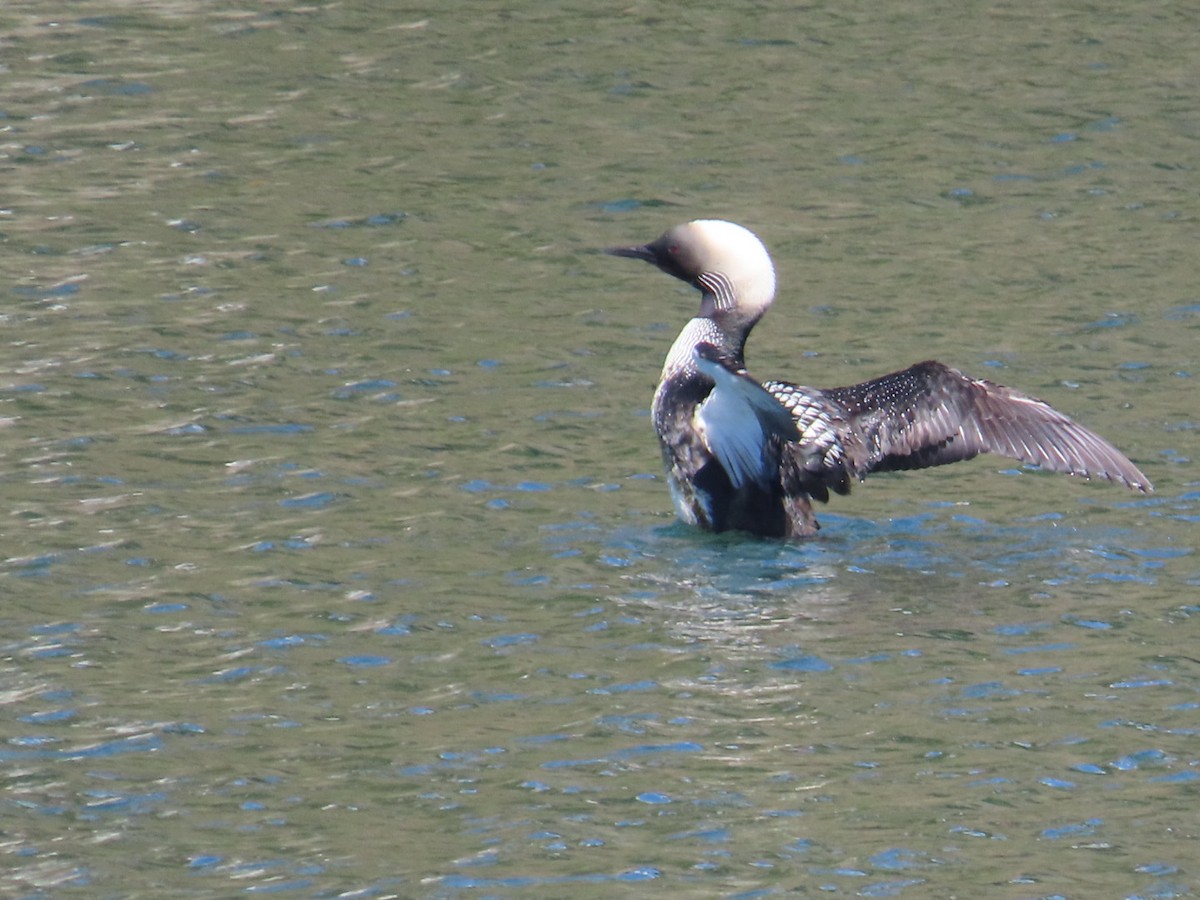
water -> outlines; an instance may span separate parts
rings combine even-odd
[[[1172,10],[934,6],[650,9],[538,4],[394,10],[333,6],[75,3],[57,13],[20,1],[3,9],[0,474],[3,484],[3,890],[5,896],[775,896],[1194,897],[1198,691],[1195,433],[1195,76],[1190,21]],[[658,273],[597,254],[696,215],[732,217],[759,231],[777,256],[783,294],[749,347],[753,372],[818,384],[846,383],[932,356],[1041,396],[1113,439],[1157,482],[1153,497],[1026,471],[998,459],[873,481],[821,511],[822,537],[800,546],[693,533],[673,523],[646,411],[662,356],[696,299]]]

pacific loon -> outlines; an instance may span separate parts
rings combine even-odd
[[[822,390],[780,381],[757,382],[745,371],[744,350],[748,335],[773,302],[776,286],[775,269],[759,237],[740,225],[719,220],[697,220],[674,227],[650,244],[609,249],[611,255],[644,260],[701,291],[699,314],[685,325],[668,353],[651,409],[675,506],[682,521],[713,531],[740,530],[771,537],[807,537],[819,529],[810,501],[828,502],[830,491],[846,495],[852,483],[873,472],[924,468],[970,459],[981,453],[995,453],[1046,469],[1087,478],[1103,478],[1145,493],[1153,489],[1147,477],[1110,443],[1044,403],[1008,387],[973,377],[933,360],[856,385]]]

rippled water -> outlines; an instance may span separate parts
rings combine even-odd
[[[1195,795],[1200,778],[1196,438],[1196,73],[1192,22],[1182,10],[894,5],[768,8],[478,4],[397,11],[340,4],[72,3],[57,18],[44,3],[15,2],[1,10],[0,129],[0,476],[6,499],[0,579],[2,825],[0,892],[7,896],[614,896],[1188,897],[1197,894]],[[1114,439],[1158,485],[1150,498],[983,460],[935,472],[877,478],[823,510],[820,539],[797,545],[697,534],[673,523],[646,411],[662,356],[696,299],[658,273],[596,253],[698,215],[732,217],[760,232],[778,257],[783,293],[749,347],[753,372],[815,384],[847,383],[931,356],[1039,395]]]

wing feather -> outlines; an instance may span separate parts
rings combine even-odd
[[[868,451],[864,472],[923,468],[972,458],[981,453],[996,453],[1050,470],[1090,478],[1103,478],[1146,493],[1153,488],[1148,478],[1113,445],[1043,402],[1008,387],[972,377],[940,363],[929,361],[861,384],[822,391],[832,402],[844,408]]]
[[[701,343],[695,348],[695,360],[701,371],[714,380],[714,387],[705,400],[697,406],[694,419],[696,427],[708,449],[724,468],[736,489],[752,481],[767,492],[779,481],[781,446],[802,440],[790,412],[761,385],[723,356],[712,345]]]

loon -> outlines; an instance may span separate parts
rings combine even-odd
[[[701,291],[699,314],[685,325],[667,355],[651,409],[676,510],[683,522],[716,532],[739,530],[765,537],[808,538],[819,530],[811,501],[828,502],[830,493],[848,494],[852,483],[874,472],[918,469],[970,459],[981,453],[995,453],[1046,469],[1087,478],[1103,478],[1147,494],[1153,489],[1147,477],[1110,443],[1043,402],[1005,386],[973,377],[939,362],[929,360],[857,385],[817,390],[783,381],[756,381],[744,367],[746,337],[775,300],[776,274],[766,247],[753,232],[733,222],[701,219],[678,225],[648,244],[607,249],[609,255],[644,260]]]

